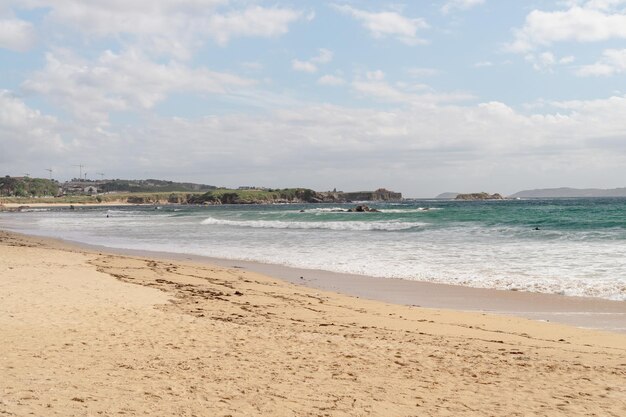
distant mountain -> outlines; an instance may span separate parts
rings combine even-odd
[[[454,199],[461,193],[451,192],[445,192],[441,194],[440,194],[435,197],[437,199]]]
[[[626,188],[604,189],[579,189],[564,187],[560,188],[538,189],[521,191],[510,196],[510,198],[554,198],[577,197],[626,197]]]

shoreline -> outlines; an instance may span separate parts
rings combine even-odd
[[[588,329],[602,330],[626,334],[626,301],[617,301],[598,298],[569,296],[554,294],[480,288],[422,281],[415,281],[396,278],[385,278],[321,270],[307,269],[252,261],[224,259],[191,254],[119,248],[91,244],[54,237],[44,237],[15,232],[10,232],[68,244],[77,248],[93,251],[101,251],[124,256],[136,256],[175,261],[190,261],[208,265],[247,270],[307,288],[333,292],[348,296],[393,304],[434,309],[444,309],[464,312],[477,312],[518,317],[544,322],[553,322]]]
[[[626,407],[626,335],[492,314],[412,307],[367,300],[297,285],[239,268],[225,268],[191,260],[163,260],[148,256],[127,256],[91,250],[55,239],[35,237],[0,231],[0,373],[0,415],[111,415],[324,416],[392,415],[396,416],[555,415],[622,415]]]

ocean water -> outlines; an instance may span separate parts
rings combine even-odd
[[[338,205],[194,206],[167,206],[151,207],[131,206],[110,208],[42,209],[18,213],[0,213],[0,228],[112,247],[185,253],[230,259],[248,260],[306,268],[479,287],[598,297],[615,300],[626,300],[626,199],[573,199],[466,202],[427,200],[373,204],[381,213],[350,213],[343,211],[355,204]]]

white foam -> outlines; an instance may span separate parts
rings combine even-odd
[[[442,209],[438,208],[428,208],[418,207],[420,208],[406,209],[380,209],[381,212],[386,213],[413,213],[424,212],[440,210]]]
[[[346,221],[324,222],[313,222],[266,220],[260,220],[240,221],[220,219],[210,217],[200,222],[205,225],[220,225],[241,227],[275,229],[324,229],[340,231],[395,231],[411,229],[426,225],[425,223],[409,222],[384,222]]]
[[[449,223],[444,227],[437,223],[406,222],[389,215],[371,216],[366,213],[338,217],[344,221],[328,215],[297,217],[291,208],[281,212],[287,217],[275,218],[280,212],[265,209],[261,212],[210,208],[218,213],[209,213],[205,210],[193,210],[189,215],[172,217],[152,210],[132,213],[122,209],[106,220],[104,211],[53,211],[46,213],[32,213],[26,216],[12,213],[0,213],[0,227],[61,237],[93,244],[198,254],[221,258],[244,259],[306,268],[479,287],[597,297],[626,301],[626,242],[623,229],[584,232],[540,230],[502,225],[487,226],[476,223]],[[334,221],[323,222],[324,217]],[[378,231],[401,231],[385,233]]]
[[[303,211],[306,213],[347,213],[348,209],[347,208],[337,207],[325,207],[323,208],[317,208],[307,209]]]

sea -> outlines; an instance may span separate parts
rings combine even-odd
[[[347,212],[357,203],[336,205],[320,204],[189,206],[181,205],[98,207],[28,209],[19,213],[0,213],[0,228],[26,233],[110,247],[190,254],[227,259],[252,261],[311,269],[477,287],[603,298],[626,301],[626,198],[586,198],[582,199],[542,199],[490,201],[410,200],[397,203],[366,203],[380,212]]]

